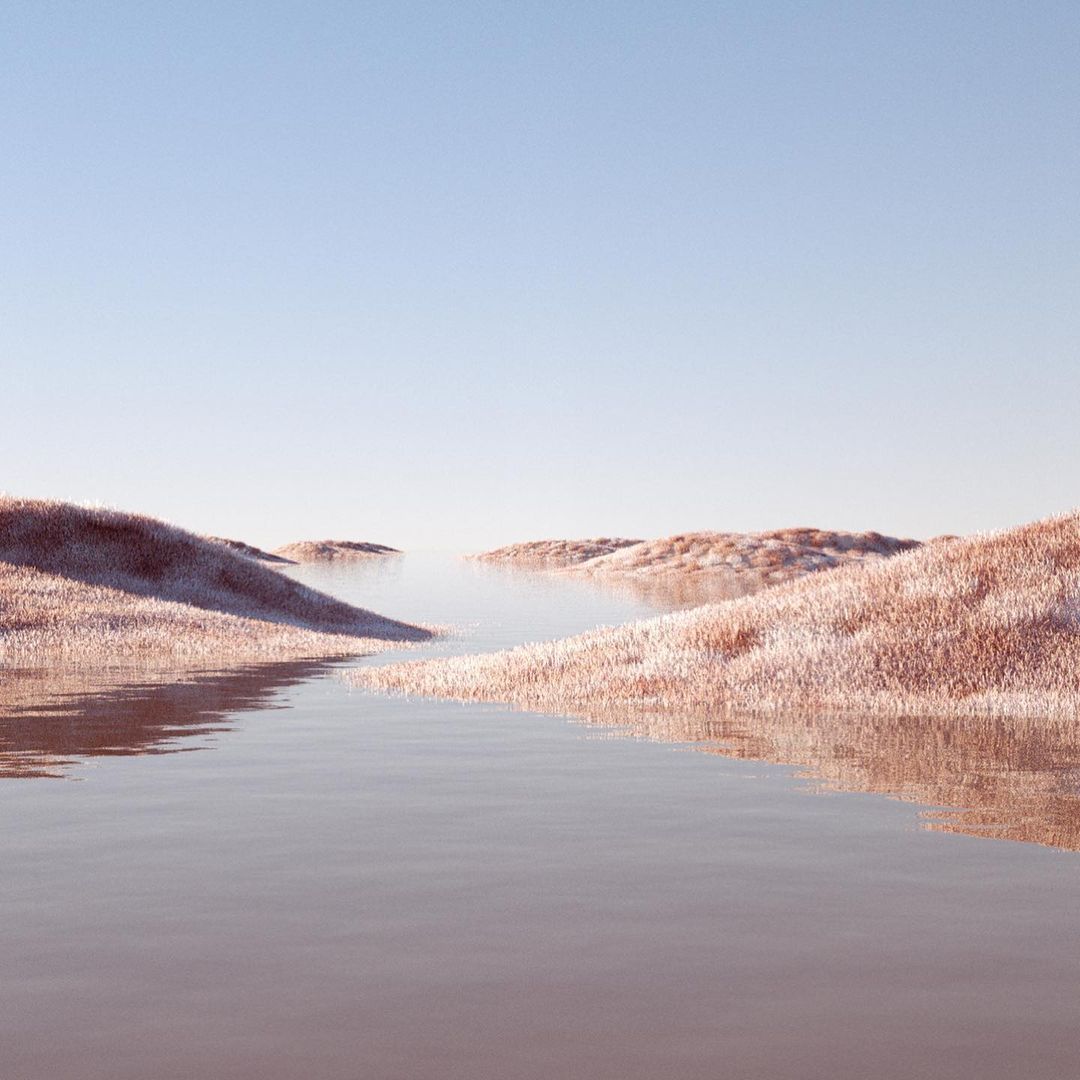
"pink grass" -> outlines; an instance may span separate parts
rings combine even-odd
[[[509,702],[548,712],[583,714],[625,706],[678,710],[722,709],[864,711],[887,713],[1032,716],[1080,711],[1080,515],[1074,513],[993,535],[928,544],[886,560],[858,561],[823,574],[812,574],[744,598],[567,639],[493,654],[376,668],[357,673],[356,682],[374,688],[451,698]]]
[[[319,593],[228,547],[147,517],[62,503],[4,498],[0,500],[0,660],[10,662],[46,654],[88,659],[149,652],[178,656],[283,657],[341,655],[368,652],[430,637],[428,630],[392,620]]]

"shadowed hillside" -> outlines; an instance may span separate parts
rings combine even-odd
[[[1036,716],[1080,709],[1080,517],[1075,513],[994,535],[932,543],[890,559],[841,567],[828,574],[813,574],[748,597],[568,639],[495,654],[370,669],[357,673],[357,682],[371,687],[454,698],[512,702],[544,711],[579,714],[623,704],[673,710],[728,709],[863,711],[910,715],[983,714]]]
[[[357,608],[309,588],[228,547],[147,517],[53,502],[5,498],[0,501],[0,660],[45,651],[87,656],[149,651],[187,655],[223,652],[309,656],[371,651],[390,642],[415,641],[431,636],[428,631]]]

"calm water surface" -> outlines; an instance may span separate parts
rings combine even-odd
[[[789,719],[635,718],[629,729],[654,739],[619,738],[615,730],[480,706],[388,699],[349,691],[335,664],[289,664],[186,676],[152,673],[121,689],[82,673],[8,674],[0,701],[0,1079],[5,1080],[310,1080],[530,1080],[534,1078],[798,1080],[1068,1080],[1080,1076],[1080,876],[1077,755],[1071,727]],[[555,636],[650,613],[663,598],[604,592],[597,586],[416,555],[390,562],[297,570],[303,579],[393,616],[457,625],[461,635],[417,653],[473,651]]]

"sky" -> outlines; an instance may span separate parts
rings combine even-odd
[[[322,536],[466,551],[539,537],[660,536],[691,529],[752,530],[804,524],[920,536],[1006,527],[1075,507],[1080,475],[1080,6],[1072,2],[566,2],[69,2],[4,0],[0,19],[0,491],[105,504],[265,545]]]

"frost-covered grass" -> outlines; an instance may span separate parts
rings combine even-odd
[[[811,574],[747,597],[575,637],[492,654],[367,669],[356,674],[357,683],[374,688],[450,698],[510,702],[542,711],[581,714],[623,705],[671,710],[720,709],[866,711],[913,715],[952,714],[1034,716],[1080,711],[1080,516],[1074,513],[997,534],[928,544],[888,559],[855,562],[824,574]]]
[[[398,549],[375,543],[337,540],[324,540],[320,541],[300,541],[289,544],[275,550],[273,555],[290,562],[309,562],[364,558],[401,554]]]
[[[143,653],[187,658],[260,659],[366,653],[430,637],[432,632],[357,608],[309,588],[228,547],[147,517],[62,503],[0,498],[0,661],[10,663],[45,656],[105,661]]]

